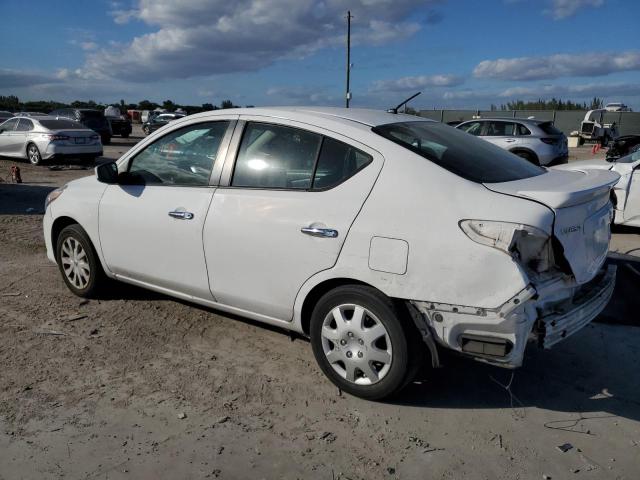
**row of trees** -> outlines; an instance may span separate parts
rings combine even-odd
[[[0,110],[8,110],[13,112],[22,111],[37,111],[47,113],[55,109],[68,107],[79,108],[84,108],[103,109],[110,105],[117,107],[122,111],[131,110],[153,110],[157,108],[161,108],[171,111],[181,109],[189,114],[212,110],[231,108],[238,107],[230,100],[223,100],[219,106],[211,103],[205,103],[200,106],[178,104],[170,100],[166,100],[160,104],[147,100],[143,100],[138,103],[127,103],[122,98],[120,102],[109,104],[100,104],[93,101],[74,101],[69,104],[55,101],[31,101],[21,102],[17,96],[13,95],[8,96],[0,96]]]
[[[587,102],[578,103],[568,100],[564,101],[560,99],[553,98],[549,100],[538,99],[537,101],[528,101],[518,100],[499,105],[491,104],[491,111],[532,110],[590,110],[603,108],[604,103],[601,98],[594,97],[589,105]]]

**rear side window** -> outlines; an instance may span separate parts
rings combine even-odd
[[[420,121],[418,122],[405,122],[382,125],[373,128],[374,132],[396,143],[455,174],[463,178],[479,183],[494,183],[510,181],[533,177],[545,173],[543,168],[533,165],[528,161],[490,143],[449,126],[435,122]]]
[[[488,122],[486,136],[510,136],[514,135],[515,124],[510,122]]]
[[[549,135],[561,135],[563,132],[554,126],[553,123],[549,122],[546,122],[538,124],[538,128],[539,128],[545,133]]]
[[[244,132],[237,159],[231,185],[241,187],[291,189],[307,189],[311,188],[313,170],[323,136],[295,128],[279,125],[256,123],[249,123]]]
[[[333,139],[325,137],[323,142],[318,160],[313,183],[313,189],[326,189],[331,188],[341,183],[352,176],[370,163],[373,159],[371,156],[351,146]]]
[[[531,133],[531,132],[526,126],[521,124],[517,124],[517,131],[518,135],[524,136],[532,134]]]
[[[32,121],[27,119],[21,118],[16,129],[18,131],[29,131],[33,130],[33,123]]]

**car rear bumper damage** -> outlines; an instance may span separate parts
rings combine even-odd
[[[432,336],[439,345],[484,362],[508,368],[521,366],[526,346],[530,340],[536,341],[539,347],[549,348],[580,330],[589,323],[605,308],[611,297],[615,283],[616,267],[611,265],[604,268],[587,284],[577,286],[564,278],[558,277],[536,285],[531,284],[499,307],[491,309],[417,301],[410,302],[420,313]]]

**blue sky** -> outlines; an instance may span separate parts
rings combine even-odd
[[[160,102],[167,99],[184,104],[218,103],[227,98],[241,105],[305,104],[338,105],[344,104],[345,34],[345,11],[353,10],[352,78],[353,106],[387,107],[420,90],[424,93],[411,104],[416,108],[482,108],[516,99],[559,98],[583,101],[598,95],[606,101],[622,101],[640,111],[640,46],[637,39],[640,2],[633,0],[303,0],[72,0],[48,1],[0,0],[4,20],[0,35],[0,95],[16,95],[23,99],[85,100],[137,102],[144,99]]]

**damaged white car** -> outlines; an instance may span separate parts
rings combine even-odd
[[[636,151],[625,156],[609,161],[601,159],[597,159],[574,162],[554,168],[565,170],[570,170],[583,172],[594,169],[601,170],[609,170],[620,175],[620,178],[613,188],[614,218],[614,224],[640,227],[640,151]]]
[[[432,366],[440,366],[439,349],[450,349],[468,357],[506,367],[519,367],[529,339],[547,348],[584,327],[605,307],[613,291],[615,267],[604,267],[609,245],[612,210],[609,193],[619,176],[611,171],[548,171],[495,146],[448,126],[421,118],[369,110],[316,108],[259,108],[212,111],[174,121],[135,146],[115,163],[101,165],[94,176],[76,180],[48,195],[44,226],[48,258],[57,264],[68,287],[79,296],[96,296],[111,278],[307,335],[320,368],[335,385],[354,395],[374,399],[390,396],[411,381],[422,360],[429,355]]]

